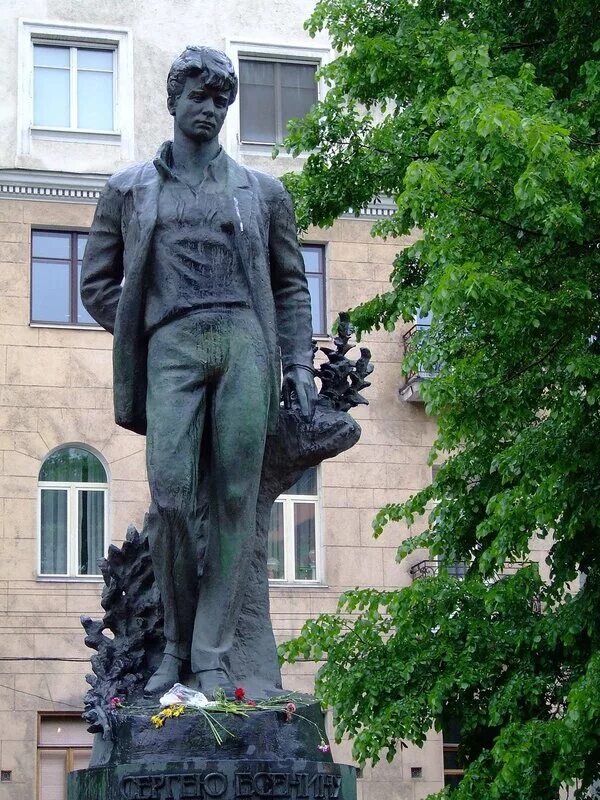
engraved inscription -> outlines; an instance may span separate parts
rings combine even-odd
[[[256,773],[238,773],[235,777],[235,798],[290,798],[290,800],[334,800],[339,797],[341,778],[335,775],[296,773],[258,772]]]
[[[122,777],[119,784],[120,793],[122,800],[210,800],[210,798],[222,798],[222,800],[263,800],[269,798],[284,798],[288,800],[335,800],[340,797],[341,776],[317,773],[291,772],[237,772],[230,783],[227,775],[221,772],[191,773],[186,773],[146,775],[134,775]]]
[[[207,800],[211,798],[225,798],[228,786],[228,780],[226,775],[220,772],[211,772],[205,774],[191,773],[127,776],[122,778],[120,782],[120,794],[126,800],[185,800]]]

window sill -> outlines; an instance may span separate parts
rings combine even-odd
[[[105,331],[100,325],[93,325],[61,323],[43,322],[35,322],[31,321],[28,327],[35,328],[47,328],[63,330],[75,330],[80,331],[84,330],[91,331]]]
[[[277,147],[282,148],[282,145],[259,143],[239,142],[239,154],[249,156],[260,156],[267,157],[273,160],[273,149]],[[294,156],[281,148],[278,153],[277,158],[295,160],[307,159],[309,152],[299,154],[298,156]]]
[[[288,581],[273,579],[269,579],[269,589],[289,589],[293,591],[311,589],[328,589],[329,585],[321,581]]]
[[[43,575],[38,575],[35,581],[42,583],[65,583],[100,584],[105,582],[101,575],[87,576],[65,576]]]
[[[40,140],[61,141],[75,143],[106,144],[120,146],[121,142],[121,133],[118,131],[107,131],[81,130],[66,128],[55,128],[39,126],[30,126],[30,133],[32,138]]]

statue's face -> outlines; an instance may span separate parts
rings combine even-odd
[[[172,111],[177,126],[186,137],[198,142],[209,141],[218,135],[226,118],[229,102],[229,92],[215,89],[205,86],[200,75],[187,77],[183,91],[177,100]]]

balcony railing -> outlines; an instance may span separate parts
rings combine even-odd
[[[439,571],[439,562],[436,560],[423,560],[413,565],[409,570],[413,580],[426,577],[431,577],[437,575]],[[469,564],[466,562],[455,562],[447,566],[448,574],[453,577],[463,578],[468,570]]]
[[[433,377],[437,374],[437,370],[431,371],[422,370],[419,366],[416,370],[412,370],[405,375],[404,382],[400,389],[400,394],[403,399],[410,402],[421,402],[419,387],[423,380]],[[418,338],[418,334],[422,331],[426,330],[430,327],[430,323],[415,323],[409,330],[404,333],[402,338],[404,351],[405,356],[419,347]]]
[[[435,576],[439,573],[440,562],[436,560],[422,560],[411,566],[409,571],[413,580]],[[447,565],[447,572],[449,576],[459,578],[464,578],[470,565],[468,562],[454,562]],[[526,562],[513,562],[504,566],[502,572],[497,574],[493,583],[513,575],[520,569],[526,565]],[[538,596],[532,599],[532,607],[535,613],[541,613],[541,602]]]

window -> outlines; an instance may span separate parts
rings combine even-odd
[[[459,750],[461,739],[460,725],[454,720],[450,720],[443,728],[442,732],[443,738],[443,760],[444,786],[448,786],[457,787],[465,773],[459,757]]]
[[[327,333],[325,294],[325,248],[321,245],[302,245],[301,249],[304,261],[307,281],[311,299],[312,321],[313,335],[323,335]]]
[[[78,446],[68,446],[59,449],[48,456],[41,467],[39,479],[39,575],[44,576],[82,577],[100,575],[98,561],[105,554],[107,545],[107,506],[108,484],[106,470],[98,458],[88,450]]]
[[[404,381],[400,389],[400,395],[403,400],[410,402],[423,402],[419,387],[423,380],[435,377],[440,369],[436,366],[430,371],[425,369],[423,365],[418,363],[409,371],[404,374]],[[402,336],[405,356],[419,351],[422,343],[421,339],[424,332],[428,331],[432,323],[432,311],[425,314],[417,308],[417,315],[412,326]]]
[[[431,310],[426,314],[423,313],[419,307],[415,321],[415,323],[419,329],[425,329],[431,327],[432,321],[432,314]]]
[[[471,565],[469,562],[459,561],[445,563],[444,566],[446,566],[448,576],[463,580],[465,578]],[[440,565],[445,562],[439,557],[438,562]]]
[[[68,324],[99,327],[85,309],[81,301],[79,290],[79,283],[82,259],[89,234],[77,232],[33,230],[31,248],[31,321],[35,323]]]
[[[318,47],[315,42],[303,37],[295,41],[288,41],[285,45],[233,40],[226,41],[226,51],[232,60],[240,81],[239,99],[229,113],[223,132],[226,149],[232,154],[237,151],[242,158],[246,155],[271,157],[273,145],[280,143],[286,134],[289,119],[303,117],[317,100],[323,97],[326,89],[325,83],[316,76],[317,71],[330,60],[332,54],[329,47]],[[282,158],[292,158],[285,151]]]
[[[95,131],[115,131],[115,49],[58,45],[47,42],[33,43],[33,124],[40,127]]]
[[[249,144],[266,144],[273,145],[282,141],[286,134],[290,119],[303,117],[318,99],[318,87],[315,76],[318,64],[314,62],[240,57],[239,66],[240,137],[242,142]]]
[[[431,473],[432,481],[434,481],[437,477],[438,473],[445,463],[445,461],[443,461],[432,465],[431,469]]]
[[[403,336],[405,355],[415,348],[419,348],[419,337],[422,332],[426,331],[431,327],[432,317],[431,311],[425,315],[419,310],[415,319],[415,323]],[[434,377],[437,372],[427,372],[419,364],[416,372],[412,372],[407,375],[407,383],[415,377],[422,378]]]
[[[71,770],[83,769],[88,766],[92,748],[93,736],[86,731],[87,725],[78,714],[45,714],[38,717],[38,800],[67,800],[67,775]]]
[[[316,468],[311,468],[305,472],[291,488],[277,499],[272,508],[268,540],[268,575],[271,580],[293,582],[313,582],[320,579],[320,538],[318,506],[318,477]]]
[[[115,159],[129,160],[134,158],[134,98],[132,37],[127,29],[109,26],[91,27],[74,23],[29,21],[20,19],[18,25],[18,56],[17,155],[37,157],[58,172],[68,172],[109,173],[114,171]],[[48,146],[47,141],[62,142],[62,146]],[[89,145],[103,145],[100,149]]]

